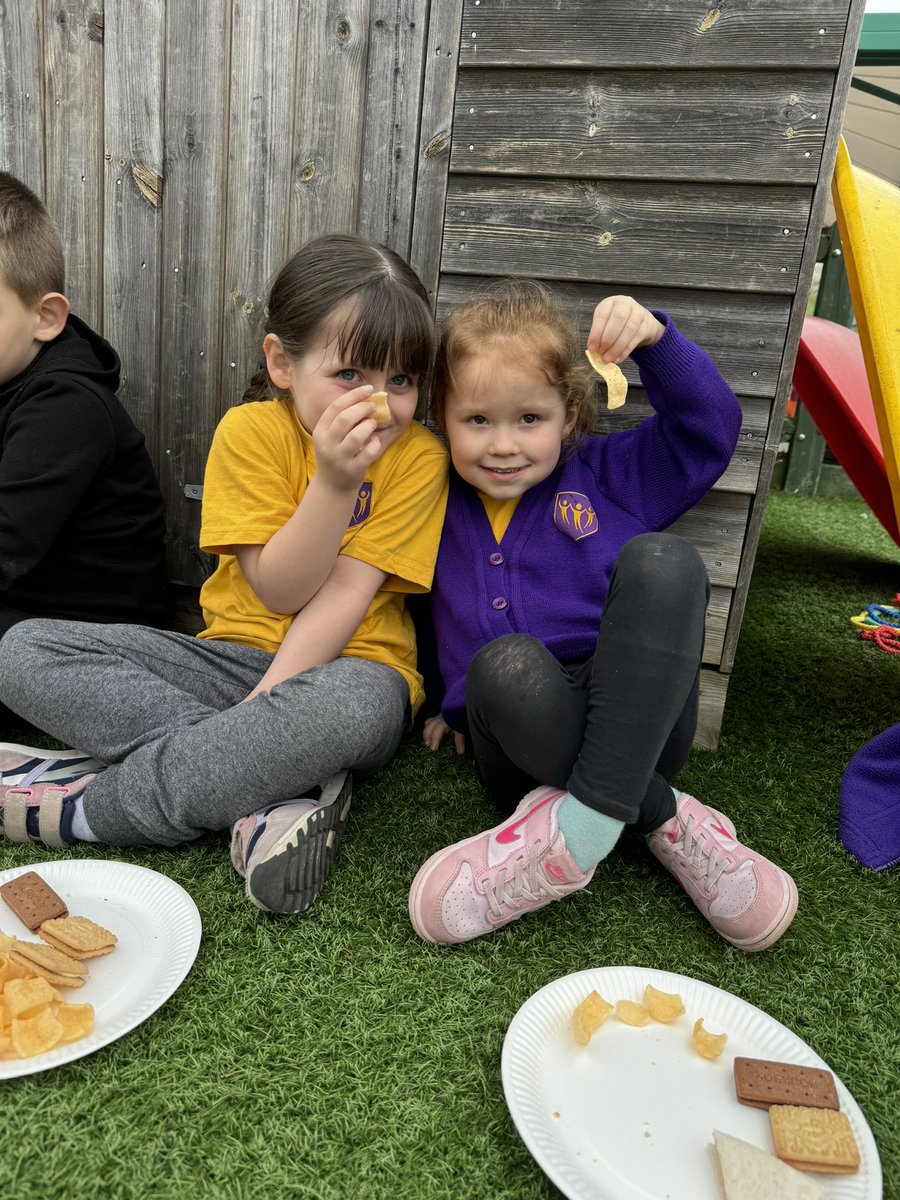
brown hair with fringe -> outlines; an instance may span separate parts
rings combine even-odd
[[[521,351],[522,363],[534,363],[550,385],[558,391],[567,413],[577,412],[576,423],[567,441],[574,441],[593,430],[595,419],[596,377],[587,363],[583,364],[576,325],[563,311],[548,287],[538,281],[510,279],[493,283],[450,311],[443,323],[434,371],[430,410],[432,418],[439,429],[445,433],[445,412],[447,396],[455,386],[456,374],[463,365],[492,351]]]
[[[355,365],[377,369],[387,364],[418,378],[420,391],[426,385],[434,348],[434,321],[426,290],[412,268],[390,248],[350,234],[328,234],[305,243],[282,267],[271,286],[263,332],[276,334],[289,358],[300,358],[328,327],[338,310],[346,309],[344,323],[334,331],[340,354]],[[243,402],[278,398],[290,402],[271,382],[264,363],[252,378],[242,398]]]
[[[41,200],[23,183],[13,175],[0,170],[0,280],[27,306],[33,305],[49,292],[63,293],[65,285],[65,258],[58,228]]]

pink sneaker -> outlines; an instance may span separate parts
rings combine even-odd
[[[0,743],[0,837],[18,843],[38,843],[51,848],[68,848],[78,843],[72,832],[72,820],[75,809],[74,801],[105,765],[80,751],[51,750],[10,743]]]
[[[734,825],[725,815],[682,792],[677,802],[676,816],[648,836],[647,841],[651,851],[675,877],[716,931],[733,945],[746,951],[760,951],[772,945],[788,928],[799,906],[796,884],[786,872],[736,839]]]
[[[414,930],[426,941],[445,944],[457,944],[488,933],[587,885],[595,872],[582,873],[566,850],[564,838],[557,825],[559,802],[566,793],[550,787],[540,787],[524,797],[512,815],[499,826],[450,846],[434,854],[419,870],[410,888],[409,911]]]

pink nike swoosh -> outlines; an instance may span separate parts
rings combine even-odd
[[[558,792],[546,798],[530,809],[526,815],[505,828],[496,837],[496,842],[502,844],[509,844],[519,840],[520,835],[516,832],[519,826],[526,822],[532,814],[545,805],[558,798],[562,793]]]
[[[734,840],[731,833],[720,825],[713,823],[711,825],[712,830],[722,835],[730,840]]]

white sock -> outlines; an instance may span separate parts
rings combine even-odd
[[[79,841],[97,843],[99,840],[90,829],[85,816],[83,806],[83,798],[79,796],[70,801],[76,805],[72,818],[71,827],[72,836]]]

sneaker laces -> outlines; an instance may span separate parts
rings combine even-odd
[[[525,902],[533,902],[551,893],[547,881],[540,876],[538,859],[542,849],[540,842],[536,842],[526,858],[517,859],[511,878],[506,867],[501,868],[496,875],[496,879],[493,883],[488,875],[482,878],[479,882],[493,916],[498,920],[503,917],[503,905],[516,910]]]
[[[704,889],[709,893],[729,864],[730,856],[719,847],[710,833],[702,828],[697,826],[693,815],[689,815],[685,823],[683,836],[673,844],[673,849],[685,866],[693,870],[700,881],[705,877]]]

